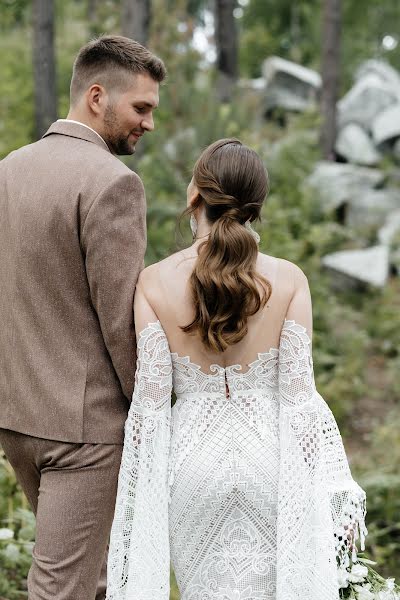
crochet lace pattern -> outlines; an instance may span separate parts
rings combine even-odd
[[[338,428],[330,410],[315,388],[309,339],[305,329],[293,321],[286,320],[282,329],[279,347],[260,354],[244,371],[240,365],[225,367],[211,365],[209,374],[186,358],[170,352],[166,336],[159,322],[149,324],[139,335],[136,381],[132,402],[125,428],[125,440],[109,554],[107,600],[169,600],[170,556],[183,600],[338,600],[337,567],[347,565],[359,537],[362,548],[365,533],[365,494],[352,478]],[[171,410],[171,389],[176,393],[177,401]]]

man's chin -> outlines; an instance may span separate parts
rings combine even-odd
[[[136,148],[137,147],[133,146],[128,148],[128,147],[123,150],[119,151],[118,154],[120,156],[127,156],[132,155],[136,152]]]
[[[114,154],[118,156],[126,156],[133,155],[136,151],[136,144],[121,144],[112,148],[113,155]]]

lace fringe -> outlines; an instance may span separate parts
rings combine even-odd
[[[342,507],[340,521],[335,527],[336,554],[338,567],[345,569],[350,566],[350,556],[352,563],[357,562],[357,542],[359,542],[361,552],[365,549],[365,538],[368,532],[365,522],[366,510],[366,499],[364,491],[354,482],[354,489],[343,492],[347,497]]]

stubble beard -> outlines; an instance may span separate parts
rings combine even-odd
[[[129,143],[127,138],[123,135],[119,125],[116,113],[112,105],[107,105],[104,116],[104,137],[105,141],[111,150],[113,154],[120,156],[125,155],[130,155],[134,154],[136,150],[135,143]]]

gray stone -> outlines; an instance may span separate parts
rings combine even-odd
[[[359,79],[351,89],[337,104],[338,112],[338,124],[340,129],[350,122],[358,123],[367,131],[378,114],[399,101],[400,93],[397,88],[384,81],[377,74],[371,73],[360,79]]]
[[[322,161],[317,163],[311,175],[307,178],[305,184],[318,191],[320,201],[324,211],[329,212],[348,203],[361,192],[370,190],[375,187],[379,186],[384,180],[384,175],[381,170],[354,165]]]
[[[388,63],[384,61],[375,59],[371,59],[362,63],[356,72],[354,79],[357,81],[371,74],[378,76],[382,81],[400,90],[400,74]]]
[[[362,250],[347,250],[329,254],[322,258],[322,264],[331,271],[338,274],[340,285],[344,283],[347,277],[351,285],[351,282],[371,285],[375,287],[382,287],[386,284],[389,274],[389,251],[386,245],[378,245]]]
[[[371,126],[372,136],[375,144],[379,145],[392,139],[400,136],[400,102],[379,113],[373,121]]]
[[[263,76],[266,84],[265,97],[265,113],[277,107],[290,111],[301,112],[315,106],[318,92],[321,86],[321,76],[315,71],[276,56],[272,56],[264,61],[262,69]]]
[[[392,212],[388,215],[384,224],[378,232],[378,239],[381,244],[389,246],[394,238],[400,231],[400,209]]]
[[[357,193],[347,206],[345,222],[348,226],[357,228],[360,227],[374,227],[378,228],[384,224],[389,214],[400,208],[400,189],[394,188],[389,189],[375,190],[370,190]]]
[[[238,88],[246,90],[257,91],[255,92],[260,92],[264,91],[266,87],[266,83],[264,77],[256,78],[251,79],[243,78],[239,79],[238,84]]]
[[[377,164],[380,160],[381,156],[375,148],[371,139],[364,129],[357,124],[353,123],[349,123],[339,132],[335,146],[336,153],[350,162],[361,165],[372,166]]]

